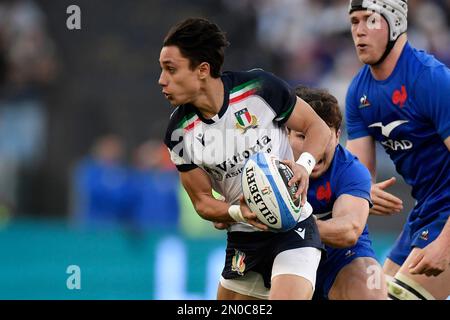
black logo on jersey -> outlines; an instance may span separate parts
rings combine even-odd
[[[257,185],[255,179],[254,169],[252,167],[248,167],[245,172],[247,181],[252,198],[254,202],[263,216],[266,218],[267,222],[273,225],[275,225],[278,221],[277,219],[271,212],[267,207],[267,206],[264,202]]]
[[[237,154],[230,158],[220,164],[216,165],[216,169],[217,168],[225,172],[226,172],[230,169],[235,167],[238,164],[243,162],[249,158],[254,154],[263,150],[263,148],[267,146],[271,141],[271,139],[267,136],[263,136],[261,139],[257,140],[255,145],[249,149]],[[268,153],[271,150],[267,150]]]
[[[197,141],[199,141],[204,148],[205,146],[205,140],[204,135],[203,133],[199,133],[196,137]]]

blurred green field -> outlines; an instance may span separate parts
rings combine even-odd
[[[223,263],[225,243],[225,234],[200,238],[187,237],[177,230],[156,230],[143,233],[136,233],[129,230],[78,230],[59,220],[15,220],[0,229],[0,299],[214,299],[218,279]],[[395,239],[395,234],[376,234],[372,236],[378,258],[383,261],[389,246]],[[68,290],[67,281],[72,274],[66,272],[70,265],[78,266],[80,270],[80,289]]]

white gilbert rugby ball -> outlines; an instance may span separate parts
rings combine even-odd
[[[292,178],[293,174],[290,168],[282,163],[278,157],[267,153],[255,153],[245,164],[242,174],[242,185],[244,198],[251,211],[255,213],[260,221],[272,229],[272,231],[287,231],[295,227],[301,216],[300,198],[294,201],[293,196],[297,190],[297,186],[288,187],[288,181]]]

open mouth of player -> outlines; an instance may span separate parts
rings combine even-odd
[[[368,46],[365,44],[359,44],[358,43],[357,48],[363,50],[367,48]]]
[[[165,92],[162,92],[166,99],[170,100],[172,96],[169,94]]]

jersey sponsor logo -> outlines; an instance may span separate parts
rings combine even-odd
[[[242,163],[255,153],[263,151],[265,147],[269,145],[272,140],[267,136],[263,136],[262,138],[257,140],[255,145],[248,149],[235,155],[232,157],[215,166],[219,169],[225,172],[232,168],[236,167],[237,164]],[[270,153],[271,149],[269,148],[265,150]]]
[[[398,120],[390,123],[385,126],[380,122],[369,125],[369,128],[378,127],[382,128],[381,129],[381,132],[385,137],[389,137],[392,132],[398,127],[403,124],[408,122],[410,121],[404,120]]]
[[[408,140],[394,140],[389,138],[391,134],[395,129],[401,125],[410,122],[406,120],[397,120],[390,123],[385,126],[380,122],[369,125],[369,128],[380,127],[382,135],[388,138],[380,143],[387,149],[390,149],[394,151],[403,150],[408,150],[413,147],[413,143]]]
[[[392,96],[392,101],[395,105],[399,105],[401,109],[402,108],[403,108],[406,101],[407,101],[408,95],[406,89],[407,88],[403,85],[401,88],[401,90],[395,90]]]
[[[363,95],[363,97],[361,97],[360,102],[360,106],[358,108],[360,109],[365,108],[370,106],[371,104],[367,97],[367,95]]]
[[[276,225],[278,221],[277,219],[271,212],[267,207],[267,206],[264,202],[257,185],[255,178],[254,167],[249,167],[245,170],[245,174],[251,195],[251,197],[248,202],[250,203],[253,201],[257,206],[262,215],[266,218],[267,222],[273,225]]]
[[[325,186],[319,186],[317,189],[316,193],[316,197],[318,201],[326,200],[326,202],[330,202],[332,194],[331,186],[329,181],[328,181]]]
[[[242,130],[242,134],[244,134],[250,129],[254,129],[258,127],[258,120],[256,116],[251,114],[250,113],[247,108],[244,108],[234,113],[237,120],[236,127],[238,129]]]
[[[300,228],[293,230],[303,239],[305,239],[305,233],[306,229],[304,228],[298,227]]]
[[[232,263],[231,270],[238,273],[238,274],[242,276],[244,274],[246,267],[245,261],[246,255],[245,253],[239,250],[235,249],[235,253],[233,257],[232,258]]]
[[[402,150],[403,151],[411,149],[413,146],[412,142],[408,140],[398,140],[388,139],[386,140],[381,142],[381,143],[386,149],[390,149],[394,151]]]
[[[226,178],[239,175],[242,171],[236,172],[231,172],[242,167],[240,164],[244,163],[249,157],[258,152],[272,152],[272,139],[271,134],[276,139],[279,132],[271,129],[267,130],[253,130],[248,132],[246,136],[241,139],[241,134],[234,129],[224,130],[216,129],[212,129],[202,132],[203,128],[198,125],[189,135],[185,135],[184,129],[177,129],[172,132],[171,139],[174,145],[170,152],[172,161],[177,165],[190,164],[194,164],[198,166],[214,168],[226,174]]]

